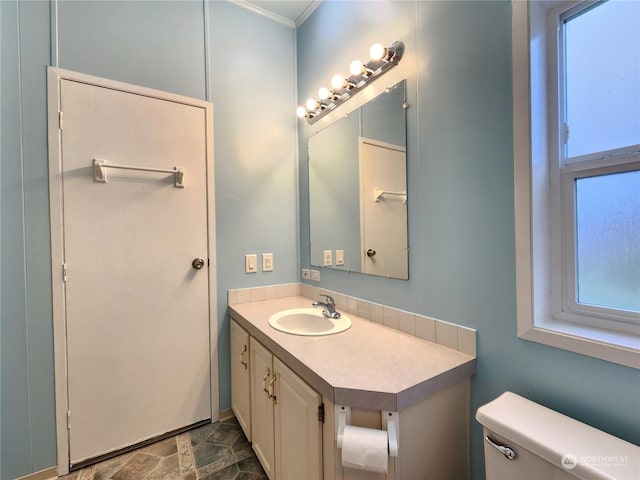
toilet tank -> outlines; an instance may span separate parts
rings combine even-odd
[[[505,392],[501,396],[477,410],[476,418],[484,428],[484,445],[486,480],[513,479],[549,480],[600,479],[640,480],[640,447],[613,436],[510,392]]]

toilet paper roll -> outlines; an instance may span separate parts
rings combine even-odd
[[[387,432],[382,430],[346,425],[345,427],[342,444],[342,465],[345,467],[374,472],[383,473],[387,474],[388,462],[388,441]]]

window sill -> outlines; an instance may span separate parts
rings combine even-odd
[[[549,319],[518,331],[518,337],[527,340],[585,355],[634,368],[640,369],[640,337],[636,335],[618,332],[556,320]]]

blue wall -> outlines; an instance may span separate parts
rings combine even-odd
[[[297,282],[299,278],[297,186],[296,126],[295,107],[295,30],[244,10],[226,2],[215,1],[210,4],[211,85],[213,90],[216,191],[216,227],[217,231],[219,352],[220,409],[230,408],[230,363],[229,320],[226,301],[228,289]],[[274,253],[274,272],[244,274],[244,255],[248,253]]]
[[[50,65],[211,101],[214,105],[214,129],[218,281],[218,313],[220,377],[220,408],[230,407],[229,343],[226,290],[236,288],[298,281],[297,185],[295,97],[295,29],[225,2],[181,1],[64,1],[60,2],[4,0],[0,1],[1,45],[1,210],[0,242],[1,252],[1,423],[0,478],[7,480],[56,465],[56,458],[47,149],[46,98],[46,65]],[[244,254],[274,252],[274,273],[244,275]]]
[[[351,59],[362,58],[371,43],[404,40],[408,50],[402,64],[408,65],[408,165],[410,265],[410,281],[391,280],[323,269],[321,286],[478,329],[478,372],[472,383],[473,409],[509,389],[633,442],[640,443],[640,397],[636,370],[516,339],[515,317],[510,36],[510,2],[324,2],[299,30],[296,59],[294,30],[225,2],[178,1],[114,2],[62,2],[1,0],[0,5],[1,91],[0,249],[1,257],[1,379],[0,478],[7,480],[52,466],[56,464],[51,303],[45,65],[52,65],[214,101],[214,122],[219,310],[220,408],[230,407],[228,320],[225,302],[227,289],[298,281],[300,261],[307,267],[309,254],[308,196],[305,161],[299,162],[300,191],[296,161],[296,128],[300,131],[299,156],[305,160],[306,140],[312,130],[294,117],[296,88],[303,101],[336,71],[345,71]],[[274,252],[275,272],[245,275],[244,253]],[[483,479],[480,428],[474,421],[473,440],[474,479]]]
[[[368,47],[377,40],[385,44],[401,39],[407,46],[407,57],[402,62],[416,62],[408,82],[408,144],[410,280],[402,281],[322,269],[320,283],[322,287],[478,329],[478,371],[472,381],[472,412],[508,389],[634,443],[640,444],[640,380],[637,370],[518,339],[516,333],[511,56],[511,7],[508,1],[350,2],[324,2],[298,30],[298,104],[311,95],[336,72],[347,72],[349,62],[355,58],[365,61]],[[481,428],[474,419],[472,434],[473,479],[484,479]],[[305,212],[306,192],[305,144],[313,129],[301,123],[299,144],[300,158],[301,212]],[[308,218],[301,214],[301,263],[308,267]]]

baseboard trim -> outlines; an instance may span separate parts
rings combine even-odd
[[[20,477],[15,480],[54,480],[58,479],[57,471],[57,467],[50,467],[50,468],[37,472],[21,477]]]
[[[232,409],[228,408],[229,409],[221,410],[219,413],[219,419],[222,420],[227,420],[234,417],[235,415]]]

